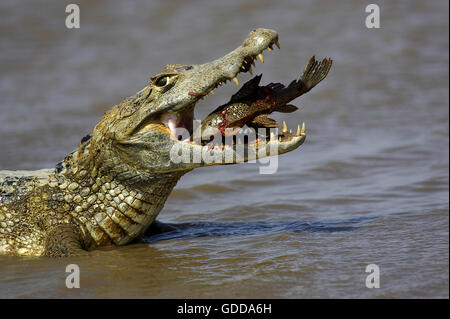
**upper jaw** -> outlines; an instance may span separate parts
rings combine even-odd
[[[277,32],[274,30],[259,28],[252,31],[241,45],[223,57],[208,63],[200,65],[194,65],[188,70],[184,71],[176,85],[170,90],[166,92],[154,107],[152,113],[169,112],[176,112],[193,104],[207,95],[217,87],[231,80],[238,84],[236,76],[241,72],[251,72],[251,66],[258,57],[263,61],[262,52],[267,49],[270,50],[275,46],[279,47]]]
[[[181,126],[186,128],[192,133],[193,110],[198,100],[202,99],[217,87],[231,80],[238,86],[237,74],[241,72],[251,72],[251,67],[258,58],[263,61],[262,52],[267,49],[272,50],[276,45],[279,49],[278,35],[276,31],[262,28],[258,28],[251,31],[248,36],[240,46],[223,57],[208,63],[200,65],[192,65],[179,72],[179,78],[174,86],[152,102],[150,113],[142,108],[138,111],[136,117],[140,123],[130,132],[133,134],[140,131],[149,124],[157,122],[163,123],[170,130]]]
[[[259,28],[252,31],[244,42],[240,46],[223,57],[214,61],[198,66],[199,72],[195,75],[199,80],[197,84],[198,89],[195,93],[199,96],[203,97],[210,93],[213,89],[226,82],[232,80],[236,82],[238,73],[245,72],[249,72],[254,61],[258,55],[263,62],[262,52],[267,49],[272,50],[274,45],[279,46],[278,39],[278,35],[276,31],[268,29]]]

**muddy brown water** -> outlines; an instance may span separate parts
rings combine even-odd
[[[275,119],[286,119],[288,127],[296,127],[298,122],[306,121],[308,135],[305,144],[295,151],[280,157],[276,174],[260,175],[257,163],[198,169],[184,176],[170,197],[158,219],[178,229],[148,237],[145,243],[95,251],[83,258],[53,259],[0,256],[0,297],[99,298],[103,297],[184,298],[216,298],[225,297],[286,298],[344,297],[359,298],[449,298],[449,176],[448,3],[444,1],[377,1],[381,9],[381,29],[365,28],[365,4],[357,1],[170,1],[146,3],[135,1],[80,1],[81,29],[65,29],[64,3],[49,5],[42,1],[2,1],[0,5],[0,169],[37,169],[53,166],[76,147],[80,139],[92,129],[105,110],[141,89],[151,76],[170,63],[203,63],[219,57],[234,49],[254,27],[274,28],[280,33],[281,49],[265,55],[265,64],[258,63],[255,72],[263,74],[262,82],[279,81],[287,83],[298,76],[311,55],[332,57],[335,61],[329,76],[308,94],[294,102],[301,109],[288,116],[281,114]],[[217,91],[215,96],[198,104],[196,114],[200,118],[229,98],[237,90],[231,83]],[[78,264],[81,271],[81,289],[66,289],[66,264]],[[368,264],[377,264],[380,269],[380,289],[368,289],[365,285]],[[250,75],[239,75],[242,84]]]

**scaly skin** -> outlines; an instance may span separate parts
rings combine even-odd
[[[40,256],[66,256],[83,254],[97,247],[111,245],[124,245],[140,237],[154,221],[179,178],[194,168],[225,163],[210,163],[205,160],[175,163],[171,158],[170,152],[173,146],[182,146],[190,150],[192,159],[195,152],[209,151],[209,147],[190,140],[180,141],[174,136],[176,128],[185,128],[192,134],[193,109],[197,101],[223,82],[234,79],[239,72],[247,72],[252,61],[264,50],[278,43],[278,36],[275,31],[266,29],[254,29],[240,47],[221,58],[202,65],[169,65],[159,74],[151,78],[150,84],[134,95],[124,100],[106,113],[90,134],[82,139],[77,149],[53,169],[26,172],[0,171],[0,254]],[[302,144],[306,136],[304,130],[295,135],[285,134],[268,143],[244,144],[248,151],[244,158],[237,156],[233,147],[221,149],[234,154],[233,163],[241,162],[267,156],[266,150],[275,145],[279,154],[291,151]]]

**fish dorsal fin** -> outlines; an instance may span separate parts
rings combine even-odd
[[[262,77],[262,74],[256,76],[252,79],[246,82],[238,92],[233,95],[232,96],[230,100],[231,103],[237,102],[242,100],[249,96],[255,95],[259,87],[259,84]]]

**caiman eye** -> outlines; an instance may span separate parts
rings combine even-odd
[[[166,85],[168,81],[168,76],[163,76],[156,80],[155,85],[159,87],[162,87]]]

